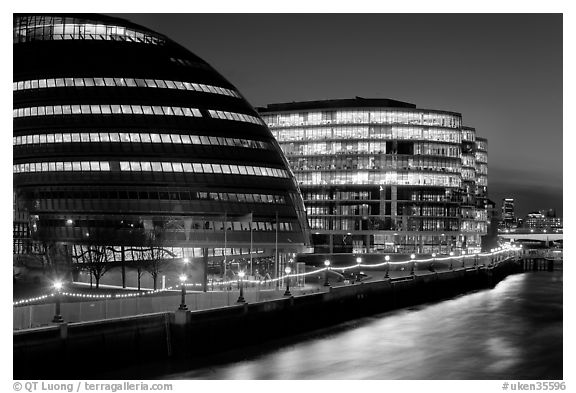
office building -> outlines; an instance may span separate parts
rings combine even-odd
[[[235,87],[204,61],[166,36],[121,19],[97,15],[35,15],[14,15],[13,135],[15,204],[22,231],[29,230],[32,241],[57,245],[61,257],[69,264],[80,262],[92,245],[106,246],[105,261],[125,263],[142,259],[142,252],[151,247],[161,248],[168,258],[190,258],[218,268],[224,260],[261,256],[274,257],[277,248],[282,255],[302,250],[308,243],[309,236],[303,203],[296,181],[276,141],[265,123]]]
[[[307,211],[315,252],[353,253],[362,252],[414,252],[418,253],[476,251],[481,248],[481,237],[487,233],[486,199],[487,187],[487,140],[477,137],[475,129],[462,126],[462,116],[458,113],[434,110],[419,109],[413,104],[387,99],[368,99],[357,97],[349,99],[273,104],[257,109],[274,134],[288,159],[300,186]]]

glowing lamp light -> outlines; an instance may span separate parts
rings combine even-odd
[[[55,281],[53,285],[56,290],[59,291],[60,291],[63,285],[61,281]]]
[[[326,267],[330,266],[330,260],[326,260],[325,259],[324,264]]]
[[[71,225],[73,222],[73,220],[71,219],[67,219],[66,223],[69,225]]]
[[[435,258],[437,254],[436,253],[432,253],[432,257]]]
[[[356,259],[357,264],[361,264],[362,260],[362,258],[358,257]]]
[[[415,257],[415,254],[411,254],[410,257],[411,259],[415,259],[416,255]]]
[[[245,272],[241,271],[238,273],[238,275],[241,279],[242,278],[245,276]]]
[[[288,265],[285,269],[285,273],[288,274],[292,273],[291,272],[291,269]]]
[[[386,254],[385,259],[387,262],[390,260],[390,256],[388,255],[387,256]]]
[[[180,275],[179,278],[180,282],[183,283],[187,280],[187,276],[185,275]]]
[[[190,262],[189,258],[185,257],[183,260],[183,264],[184,263],[186,264]]]
[[[452,250],[449,254],[450,256],[454,256],[454,252]]]
[[[466,254],[466,250],[462,250],[462,254],[465,255]]]

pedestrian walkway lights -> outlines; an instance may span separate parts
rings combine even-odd
[[[330,264],[330,259],[329,261],[328,259],[324,261],[325,269],[325,279],[324,286],[329,287],[330,285],[328,277],[328,272]]]
[[[289,289],[290,281],[290,277],[291,269],[288,265],[285,269],[286,277],[286,290],[284,294],[284,296],[292,296],[290,292],[290,287]]]
[[[245,276],[245,272],[241,271],[238,274],[240,281],[240,291],[238,299],[237,298],[237,303],[244,303],[246,302],[243,295],[243,277]]]
[[[410,259],[412,260],[411,269],[410,275],[415,276],[415,268],[416,262],[414,261],[415,257],[415,254],[411,254],[410,257]]]
[[[386,270],[385,277],[386,279],[390,278],[389,273],[389,266],[390,256],[388,255],[385,256],[386,266]]]
[[[185,299],[186,293],[185,283],[187,279],[186,275],[183,274],[179,276],[179,278],[181,285],[181,303],[178,309],[179,310],[183,311],[187,311],[188,310]]]
[[[62,286],[63,286],[61,281],[55,281],[53,285],[56,292],[55,314],[52,321],[54,323],[63,323],[63,317],[62,317],[60,308],[61,304],[61,292]]]

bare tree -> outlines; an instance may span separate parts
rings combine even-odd
[[[156,226],[155,225],[154,230],[149,231],[146,235],[146,244],[143,248],[143,262],[144,260],[143,269],[150,273],[153,279],[153,287],[156,291],[158,282],[157,282],[159,275],[163,270],[165,266],[175,255],[171,252],[165,249],[164,247],[166,239],[166,225]]]
[[[96,289],[98,289],[102,276],[114,265],[109,262],[110,254],[113,250],[106,246],[90,244],[82,246],[82,252],[76,258],[78,263],[83,265],[83,268],[88,271],[91,276],[93,276],[96,283]]]

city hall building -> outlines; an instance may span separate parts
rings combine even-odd
[[[274,134],[287,157],[301,189],[308,216],[315,252],[328,253],[374,252],[423,253],[473,252],[480,250],[482,236],[486,234],[487,226],[486,204],[487,198],[487,140],[476,136],[475,129],[462,126],[462,114],[436,110],[419,109],[413,104],[387,99],[366,99],[358,97],[349,99],[273,104],[257,109]]]
[[[224,259],[245,258],[249,255],[274,257],[277,249],[281,255],[300,251],[310,243],[303,202],[296,181],[278,144],[266,124],[235,87],[203,60],[167,37],[124,20],[100,15],[14,15],[13,40],[13,183],[18,235],[15,252],[28,252],[31,248],[23,243],[27,236],[37,244],[57,244],[68,261],[75,262],[93,245],[107,245],[107,261],[128,262],[142,258],[141,251],[157,246],[173,258],[197,258],[218,267]]]

